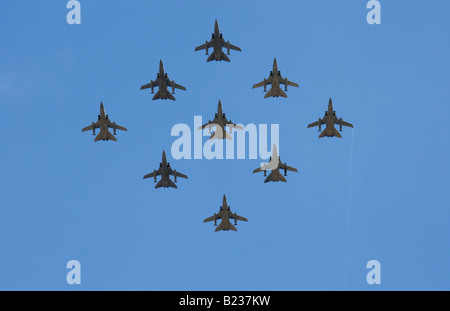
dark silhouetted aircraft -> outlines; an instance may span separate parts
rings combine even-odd
[[[216,113],[213,121],[209,120],[209,122],[199,127],[198,130],[208,128],[211,134],[211,127],[216,127],[216,131],[213,133],[209,139],[223,139],[225,138],[231,140],[232,138],[226,131],[225,126],[229,127],[230,135],[232,132],[232,128],[239,129],[243,129],[242,125],[237,125],[231,122],[233,121],[227,119],[225,115],[222,111],[221,101],[219,99],[218,108],[218,112]]]
[[[264,182],[265,183],[270,181],[275,182],[281,181],[286,182],[285,176],[287,176],[287,171],[299,172],[297,169],[286,165],[286,163],[282,163],[276,149],[276,145],[274,145],[272,155],[268,164],[265,165],[254,170],[253,173],[264,171],[264,176],[267,176]],[[268,177],[266,173],[267,170],[272,170]],[[284,176],[283,176],[279,171],[280,169],[284,170]]]
[[[222,230],[225,231],[231,230],[233,231],[237,231],[236,227],[234,226],[235,225],[237,225],[237,220],[244,221],[248,221],[247,218],[240,216],[235,213],[231,213],[230,206],[228,206],[226,197],[224,194],[223,199],[223,203],[221,207],[220,205],[220,209],[218,214],[214,213],[214,215],[208,218],[204,219],[204,223],[212,221],[214,221],[214,226],[217,226],[215,230],[215,232]],[[218,218],[222,220],[218,227],[217,225],[217,222]],[[234,219],[234,225],[230,222],[230,219]]]
[[[296,87],[300,87],[298,84],[288,80],[287,77],[283,78],[278,70],[276,58],[274,58],[273,69],[270,73],[269,77],[261,82],[254,85],[253,84],[253,88],[264,86],[264,92],[266,92],[266,86],[271,84],[271,88],[263,98],[274,97],[279,97],[279,96],[287,98],[286,93],[280,88],[280,84],[284,84],[285,88],[285,91],[287,91],[287,87],[288,85]]]
[[[189,178],[185,175],[172,169],[167,161],[165,151],[163,151],[162,156],[162,161],[158,170],[154,170],[153,172],[148,174],[143,177],[143,179],[154,177],[154,181],[156,184],[157,180],[157,176],[161,174],[161,179],[155,186],[155,188],[161,188],[159,187],[169,188],[167,187],[177,188],[177,187],[174,182],[170,179],[170,175],[174,176],[174,181],[177,182],[177,177],[188,179]]]
[[[230,50],[242,51],[239,47],[232,45],[229,41],[225,41],[222,34],[220,33],[219,26],[217,20],[215,20],[214,32],[210,41],[206,41],[205,44],[199,46],[194,49],[197,51],[204,49],[206,50],[206,55],[209,55],[208,50],[209,48],[213,48],[213,51],[209,57],[208,56],[207,62],[214,60],[219,61],[223,60],[229,62],[231,60],[226,56],[230,55]],[[222,50],[223,47],[227,48],[227,54],[225,54]]]
[[[308,125],[307,128],[318,126],[318,130],[320,133],[322,124],[326,124],[326,128],[323,131],[319,136],[320,139],[325,136],[330,137],[337,136],[335,137],[343,138],[339,132],[342,131],[342,126],[345,126],[353,128],[353,124],[343,121],[343,118],[337,118],[335,111],[333,111],[332,99],[330,98],[328,106],[328,111],[326,111],[323,119],[320,118],[315,122]],[[338,132],[336,129],[334,124],[338,124],[340,128]]]
[[[105,114],[103,103],[100,103],[100,114],[98,115],[98,119],[96,123],[92,122],[92,124],[82,129],[82,132],[92,130],[94,136],[96,128],[100,128],[100,133],[96,136],[94,140],[95,142],[101,140],[105,141],[109,140],[118,141],[114,136],[117,130],[127,131],[127,129],[109,120],[109,116]],[[109,128],[112,128],[114,132],[114,135],[109,132]]]
[[[148,84],[141,86],[140,90],[151,88],[151,94],[155,94],[154,93],[154,87],[159,87],[159,89],[155,95],[154,95],[153,100],[159,99],[163,99],[165,100],[170,99],[175,101],[175,98],[172,94],[174,94],[175,94],[175,88],[183,90],[187,89],[183,86],[178,84],[173,80],[169,80],[167,73],[165,73],[163,63],[160,59],[159,73],[157,73],[157,77],[155,81],[151,80]],[[168,87],[172,87],[172,93],[168,92]]]

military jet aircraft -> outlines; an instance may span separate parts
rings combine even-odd
[[[326,111],[323,119],[320,118],[315,122],[308,125],[307,128],[318,126],[318,130],[320,133],[322,124],[326,124],[326,128],[323,131],[319,136],[320,139],[325,136],[330,137],[336,136],[337,137],[342,138],[341,134],[335,129],[335,124],[338,124],[340,128],[339,131],[342,131],[342,126],[345,126],[353,128],[352,124],[345,121],[341,118],[337,118],[335,111],[333,111],[332,99],[330,97],[328,107],[328,111]]]
[[[170,80],[165,72],[162,60],[160,60],[159,73],[157,73],[157,77],[155,81],[151,80],[148,84],[141,86],[140,90],[151,88],[151,94],[154,94],[154,87],[159,87],[159,89],[155,95],[152,100],[161,99],[165,100],[170,99],[175,101],[175,97],[172,95],[173,94],[175,94],[175,88],[183,90],[187,90],[184,86],[177,84],[174,80]],[[172,94],[171,94],[168,90],[168,86],[172,88]]]
[[[273,69],[270,73],[268,78],[259,83],[254,84],[252,88],[257,88],[263,86],[264,88],[264,92],[266,92],[266,86],[271,84],[271,88],[263,98],[274,97],[279,97],[279,96],[287,98],[286,93],[280,88],[280,84],[284,84],[285,87],[284,90],[287,91],[287,87],[288,85],[296,87],[300,87],[298,84],[288,80],[287,77],[285,78],[282,77],[280,71],[278,70],[276,58],[274,58]]]
[[[94,141],[96,142],[100,140],[106,141],[109,140],[118,141],[114,136],[117,130],[127,131],[127,129],[109,120],[109,116],[105,114],[103,103],[101,101],[100,108],[100,112],[97,122],[92,122],[92,124],[82,129],[82,132],[92,130],[94,135],[96,135],[95,130],[100,127],[100,133],[95,137]],[[114,135],[109,132],[108,128],[112,128]]]
[[[214,213],[214,215],[203,220],[204,223],[212,221],[214,221],[214,226],[217,226],[215,230],[215,232],[222,230],[225,231],[231,230],[233,231],[237,231],[236,227],[234,226],[235,225],[237,225],[237,220],[244,221],[248,221],[247,218],[240,216],[235,213],[231,213],[230,206],[228,206],[226,197],[224,194],[223,198],[223,202],[218,214]],[[217,223],[217,222],[218,218],[222,220],[218,227]],[[234,225],[230,222],[230,219],[234,219]]]
[[[287,176],[287,171],[299,172],[297,169],[286,165],[286,163],[282,163],[277,153],[276,144],[273,147],[272,155],[268,164],[265,165],[254,170],[253,173],[255,173],[263,171],[266,178],[264,184],[270,181],[275,182],[281,181],[286,182],[285,176]],[[284,177],[280,172],[279,173],[280,168],[284,170]],[[268,177],[266,174],[267,170],[272,170]]]
[[[154,177],[154,181],[156,184],[157,180],[157,176],[161,175],[161,179],[155,186],[155,188],[161,188],[159,187],[167,188],[171,187],[173,188],[177,188],[176,184],[170,179],[170,175],[174,176],[174,181],[177,182],[177,177],[188,179],[189,178],[185,175],[172,169],[167,161],[165,151],[163,151],[162,156],[162,161],[158,170],[154,170],[153,172],[148,174],[143,177],[143,179]]]
[[[225,125],[229,128],[230,135],[232,132],[232,128],[243,130],[243,126],[232,123],[232,121],[227,119],[225,115],[222,111],[221,101],[219,100],[217,113],[216,113],[213,121],[209,120],[209,122],[199,127],[198,130],[208,128],[211,134],[211,127],[216,127],[216,131],[211,135],[209,139],[223,139],[225,138],[231,141],[232,137],[226,132]]]
[[[213,48],[213,51],[209,57],[208,56],[207,62],[214,60],[219,61],[223,60],[229,62],[231,60],[226,56],[230,54],[230,49],[232,50],[241,51],[241,48],[233,45],[228,41],[224,41],[223,36],[220,32],[219,27],[217,20],[215,20],[214,34],[212,34],[212,38],[209,42],[205,40],[205,44],[199,46],[194,49],[197,51],[204,49],[206,50],[206,55],[209,55],[208,50],[209,48]],[[227,55],[223,52],[222,50],[223,46],[227,48]]]

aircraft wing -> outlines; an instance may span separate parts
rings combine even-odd
[[[188,176],[177,171],[176,172],[176,176],[182,178],[188,179]],[[169,175],[171,175],[175,176],[175,171],[171,169],[170,168]]]
[[[253,169],[253,173],[256,173],[264,171],[273,170],[277,168],[278,164],[279,163],[275,162],[270,161],[270,162],[254,170]]]
[[[232,122],[227,120],[226,118],[225,120],[225,126],[230,127],[228,128],[233,128],[241,130],[245,129],[242,127],[244,126],[238,125]]]
[[[161,175],[161,168],[159,168],[159,169],[155,171],[144,176],[143,179],[145,179]]]
[[[177,172],[177,176],[183,178],[188,179],[188,176],[184,174],[180,173]]]
[[[253,170],[253,173],[257,173],[262,171],[264,170],[260,167],[258,167],[258,168]]]
[[[202,222],[206,223],[204,222],[209,222],[214,220],[214,216],[210,216],[212,217],[209,217],[203,220],[205,221]]]
[[[272,81],[271,75],[268,80],[267,78],[264,83],[264,81],[262,81],[258,83],[254,84],[252,88],[256,88],[264,86],[264,84],[266,85],[270,85]]]
[[[210,48],[213,46],[212,41],[212,40],[208,42],[197,47],[196,47],[194,51],[198,51],[203,49]]]
[[[127,128],[124,127],[119,125],[114,122],[111,122],[108,118],[107,123],[108,121],[108,127],[113,128],[124,131],[127,131]]]
[[[281,165],[280,168],[282,169],[286,169],[288,171],[298,172],[299,171],[295,168],[288,166],[284,164],[285,165]]]
[[[283,84],[296,87],[300,87],[299,86],[297,83],[290,81],[286,78],[282,78],[281,80],[280,78],[280,84]]]
[[[119,130],[126,131],[127,131],[127,128],[121,126],[116,124],[113,124],[113,128],[114,127]]]
[[[242,51],[241,48],[238,47],[231,44],[228,45],[228,43],[224,41],[222,43],[222,47],[226,47],[227,48],[229,47],[231,50]]]
[[[214,219],[220,219],[220,217],[216,216],[213,216],[209,217],[203,220],[205,221],[202,222],[206,223],[207,222],[214,221]]]
[[[214,120],[207,123],[199,127],[198,130],[202,129],[209,128],[216,126],[220,126],[217,121],[216,118]]]
[[[309,128],[314,127],[319,125],[319,121],[315,121],[317,122],[314,122],[308,125],[307,128]],[[320,119],[320,124],[326,124],[327,118],[329,116],[324,116],[324,118],[322,119]]]
[[[169,87],[178,88],[176,89],[186,90],[186,87],[183,86],[178,84],[173,81],[168,80],[167,82],[167,86]]]
[[[239,215],[238,215],[235,213],[231,213],[231,211],[228,211],[229,217],[229,218],[242,221],[248,221],[248,219]]]
[[[98,123],[99,122],[95,123],[94,123],[82,129],[82,133],[83,132],[96,129],[100,127]]]
[[[342,124],[340,125],[345,126],[353,128],[353,125],[352,124],[342,120],[342,121],[338,119],[336,119],[335,122],[337,124]]]
[[[217,220],[222,218],[222,210],[220,210],[218,214],[212,216],[205,219],[204,220],[203,222],[205,223],[206,222],[214,221],[215,218]]]
[[[141,86],[140,90],[142,90],[154,87],[159,86],[159,79],[155,80],[157,81],[152,81],[149,83],[145,85]]]

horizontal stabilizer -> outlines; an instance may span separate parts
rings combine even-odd
[[[319,136],[319,138],[321,138],[326,136],[330,137],[331,136],[331,137],[336,136],[334,137],[342,138],[341,134],[336,130],[337,129],[333,127],[332,134],[332,135],[328,135],[327,133],[327,129],[324,129]]]
[[[94,142],[96,142],[103,139],[102,137],[102,133],[101,132],[95,137]]]
[[[155,189],[160,188],[163,186],[163,179],[162,179],[155,185]]]
[[[215,232],[222,230],[228,230],[237,231],[236,227],[232,224],[230,222],[226,222],[222,221],[217,227],[215,230]]]
[[[336,128],[333,128],[333,136],[335,136],[341,138],[342,138],[341,134],[339,132]]]
[[[116,137],[112,134],[113,133],[108,132],[108,140],[110,140],[117,141]]]
[[[161,97],[161,92],[159,89],[153,97],[153,100],[160,99]]]
[[[230,60],[228,56],[222,51],[221,52],[221,60],[223,60],[229,62],[230,62]]]
[[[277,97],[281,96],[282,97],[287,98],[287,96],[285,92],[279,88],[274,88],[272,87],[266,94],[264,97],[264,98],[273,97]]]
[[[214,52],[212,53],[211,53],[207,60],[207,62],[209,62],[215,59],[214,54],[215,56]]]
[[[280,88],[279,90],[278,88],[278,96],[280,96],[286,98],[287,98],[287,96],[285,92]]]
[[[176,190],[177,187],[175,183],[170,179],[168,179],[169,183],[169,187],[175,188]]]

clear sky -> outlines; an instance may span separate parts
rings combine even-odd
[[[421,1],[381,0],[381,25],[368,25],[366,1],[131,1],[81,0],[81,25],[67,25],[66,1],[16,1],[0,1],[0,290],[380,290],[450,290],[450,247],[449,136],[450,2],[446,0]],[[263,159],[207,160],[174,160],[169,152],[174,141],[170,129],[180,122],[193,128],[194,116],[212,120],[220,98],[226,116],[236,123],[279,124],[281,160],[299,169],[299,173],[288,173],[287,183],[263,183],[263,174],[251,174]],[[140,86],[155,78],[161,58],[171,79],[187,87],[187,91],[176,91],[176,101],[152,101],[150,91],[139,91]],[[216,18],[225,39],[242,48],[242,52],[231,51],[230,62],[207,62],[204,51],[194,52],[194,48],[210,39]],[[355,129],[343,128],[343,138],[319,138],[317,128],[307,130],[307,125],[322,117],[331,96],[338,116],[355,125]],[[129,130],[117,133],[118,142],[94,142],[91,133],[81,133],[81,129],[96,120],[102,100],[111,119]],[[265,98],[262,90],[251,86],[268,76],[275,56],[282,74],[301,86],[287,90],[288,98]],[[172,166],[190,178],[178,181],[178,189],[154,189],[153,180],[141,178],[158,167],[165,149]],[[214,232],[214,224],[201,222],[218,210],[225,193],[232,210],[250,221],[238,223],[237,232]],[[81,265],[81,286],[66,284],[67,261],[78,260]],[[366,263],[377,259],[381,265],[381,285],[368,285]]]

